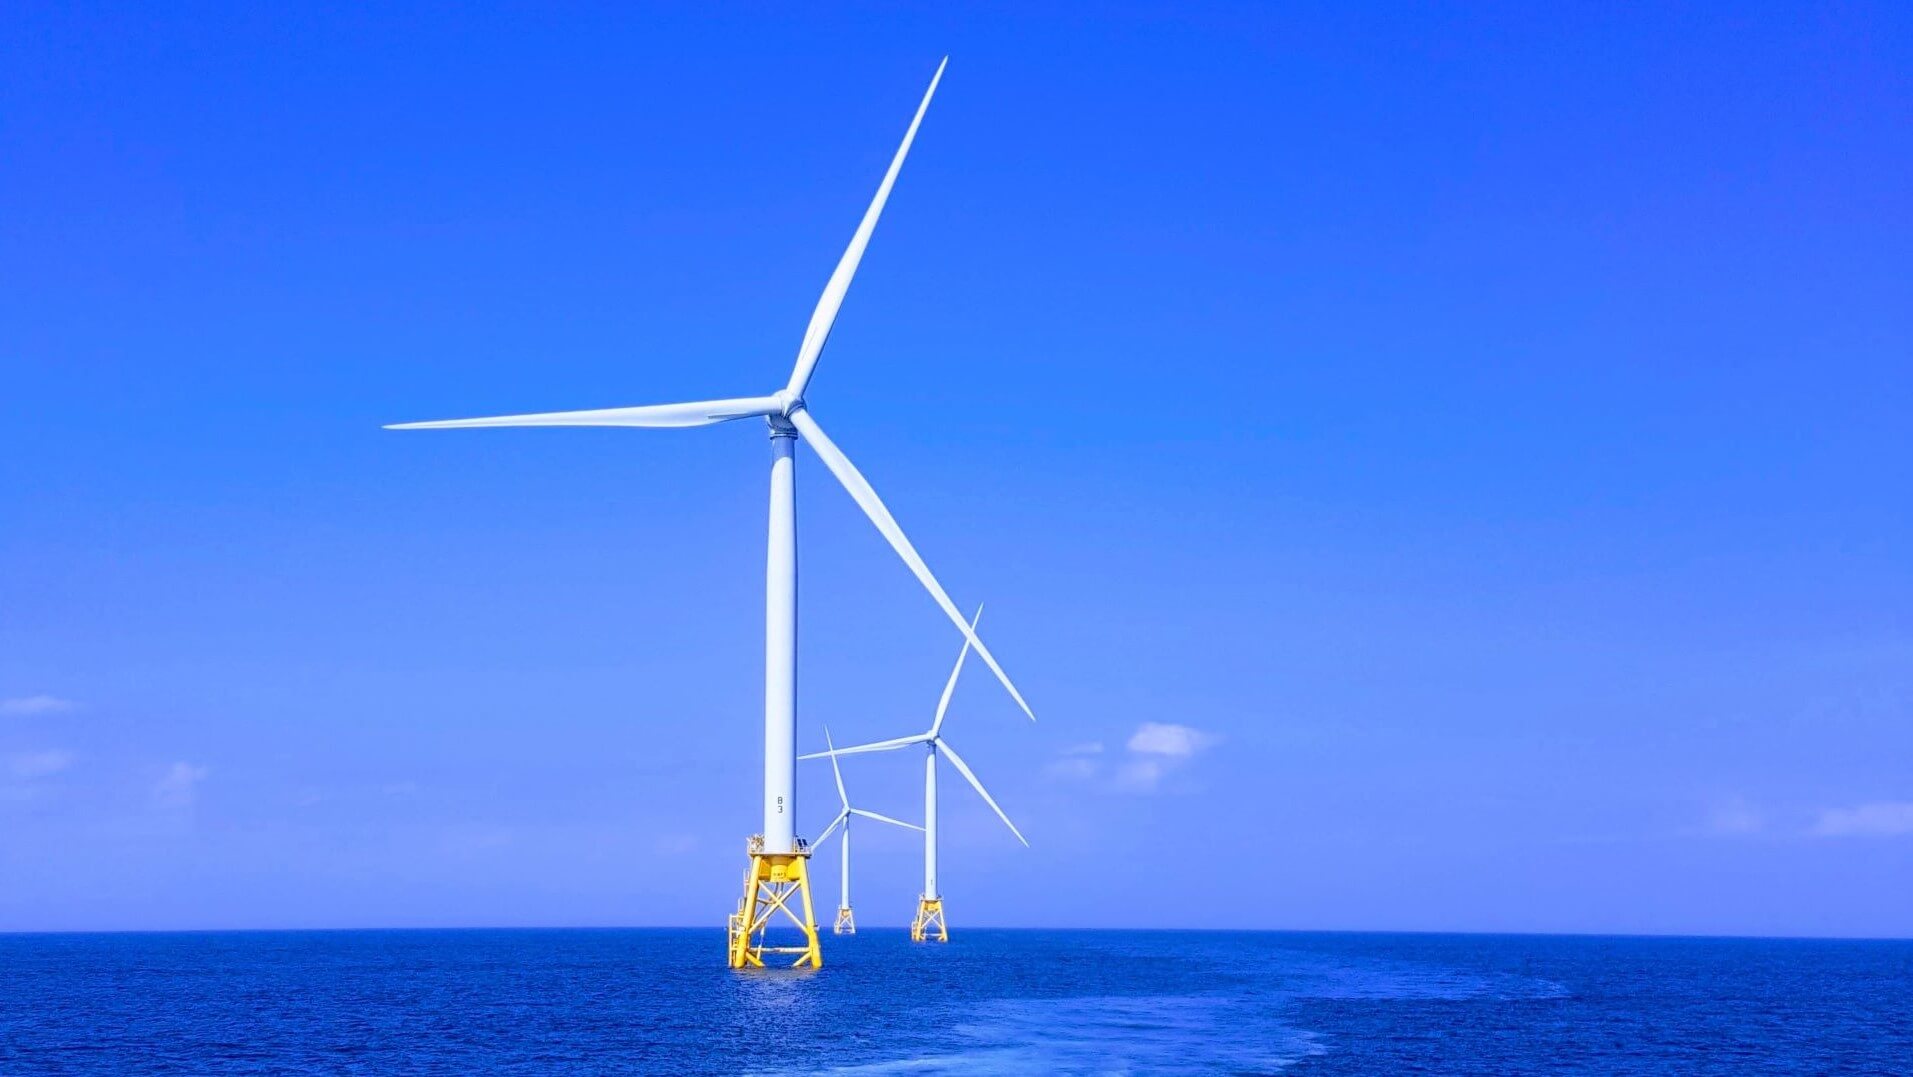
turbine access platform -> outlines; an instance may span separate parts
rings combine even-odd
[[[784,854],[765,853],[763,835],[753,835],[749,840],[750,867],[745,876],[743,894],[739,907],[729,918],[729,967],[733,969],[764,968],[766,955],[797,955],[790,968],[821,968],[821,951],[808,878],[809,846],[801,839],[796,840],[796,852]],[[780,913],[803,934],[803,946],[770,946],[765,936]],[[792,900],[798,901],[801,909],[793,907]]]
[[[948,934],[944,916],[942,899],[920,896],[918,910],[911,926],[910,937],[913,942],[926,942],[933,934],[937,942],[948,943]]]

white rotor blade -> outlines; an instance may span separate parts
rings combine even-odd
[[[812,445],[827,467],[846,489],[949,618],[958,628],[1027,715],[1034,721],[1033,712],[991,653],[960,613],[874,490],[850,461],[830,439],[806,409],[799,408],[787,416]]]
[[[846,806],[819,837],[809,843],[812,848],[820,846],[837,830],[840,825],[846,824],[851,810]]]
[[[834,756],[891,750],[925,742],[930,739],[929,734],[919,734],[911,736],[838,749],[823,753],[810,753],[797,757],[806,760]]]
[[[948,757],[951,762],[1012,832],[1027,848],[1029,843],[990,795],[970,769],[950,746],[941,739],[937,743],[940,752]]]
[[[957,661],[941,695],[930,732],[933,737],[939,732],[961,671],[970,649],[969,639],[967,635]],[[970,622],[971,635],[974,632],[982,611],[980,604],[977,612]]]
[[[923,827],[863,809],[848,809],[852,814],[887,823],[904,828],[920,832],[924,831]]]
[[[827,745],[832,766],[837,790],[844,808],[847,812],[850,808],[835,749],[826,726],[825,730]]]
[[[564,427],[629,427],[678,428],[704,426],[735,419],[782,412],[782,403],[769,396],[684,403],[407,423],[386,425],[385,429],[428,429],[559,426]]]
[[[939,66],[872,202],[827,284],[810,320],[788,384],[788,390],[792,396],[801,398],[840,309],[846,293],[940,79],[947,61],[947,56]]]

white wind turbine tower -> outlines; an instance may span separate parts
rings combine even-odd
[[[938,68],[875,195],[815,307],[786,385],[767,395],[696,402],[400,424],[392,429],[495,427],[694,427],[762,416],[769,426],[771,457],[766,598],[766,651],[763,833],[750,841],[750,865],[739,910],[732,915],[729,960],[733,968],[761,966],[766,953],[796,953],[795,967],[820,967],[821,955],[810,899],[806,846],[794,834],[797,563],[795,537],[794,451],[799,436],[808,442],[940,608],[984,660],[1025,713],[1035,718],[1023,697],[959,611],[875,491],[807,410],[806,390],[850,284],[944,70],[947,58]],[[802,947],[767,947],[763,938],[773,916],[781,911],[804,932]],[[801,914],[789,903],[801,896]]]
[[[840,901],[833,927],[834,934],[856,934],[851,898],[850,870],[851,842],[851,816],[860,816],[922,833],[925,828],[867,810],[853,807],[849,802],[827,726],[824,735],[829,748],[836,788],[840,798],[841,810],[826,829],[812,844],[813,849],[819,847],[841,827],[842,833],[840,848],[841,877]]]
[[[919,744],[926,745],[925,770],[925,812],[924,887],[911,928],[912,940],[922,942],[934,931],[938,941],[948,942],[948,934],[937,877],[937,762],[939,755],[945,756],[1026,848],[1028,842],[962,759],[940,733],[955,686],[971,647],[969,640],[974,637],[974,627],[982,612],[981,606],[970,624],[964,646],[943,690],[930,728],[926,733],[850,747],[800,756],[807,760],[829,755],[835,767],[837,756],[900,749]]]

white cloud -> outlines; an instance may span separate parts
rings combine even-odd
[[[1720,836],[1736,836],[1757,834],[1765,829],[1766,821],[1764,814],[1751,803],[1739,797],[1734,797],[1716,804],[1709,813],[1704,833]]]
[[[1166,768],[1165,760],[1145,757],[1128,761],[1116,771],[1114,780],[1116,788],[1123,791],[1140,793],[1154,791],[1160,783]]]
[[[1913,835],[1913,802],[1871,802],[1851,808],[1827,809],[1821,812],[1811,832],[1817,835],[1834,837],[1857,836],[1890,836]]]
[[[77,709],[77,704],[71,701],[45,694],[11,698],[0,700],[0,714],[11,715],[31,715],[66,712]]]
[[[1100,741],[1076,743],[1062,748],[1059,757],[1048,764],[1045,769],[1050,776],[1073,781],[1085,781],[1095,777],[1103,770],[1100,757],[1105,750],[1104,744]]]
[[[6,771],[15,778],[25,780],[46,777],[66,769],[74,760],[73,753],[61,750],[44,750],[40,751],[14,754],[6,758]]]
[[[1046,772],[1054,777],[1072,780],[1086,780],[1094,777],[1100,770],[1100,765],[1098,760],[1077,755],[1067,755],[1051,762],[1046,768]]]
[[[1171,772],[1186,766],[1194,756],[1220,742],[1221,737],[1184,725],[1145,721],[1124,741],[1125,754],[1106,761],[1107,749],[1102,741],[1082,742],[1068,746],[1044,768],[1051,777],[1078,782],[1094,782],[1105,789],[1129,793],[1150,793],[1156,791]]]
[[[1183,725],[1163,723],[1144,722],[1126,743],[1132,753],[1180,758],[1188,758],[1219,742],[1219,737]]]
[[[198,784],[211,774],[210,768],[183,762],[175,762],[152,788],[155,800],[163,806],[174,807],[187,807],[195,802]]]
[[[1165,721],[1143,721],[1123,744],[1125,755],[1106,761],[1106,749],[1100,740],[1086,740],[1080,744],[1070,744],[1043,769],[1050,777],[1078,782],[1095,782],[1116,792],[1155,792],[1165,778],[1202,752],[1222,742],[1221,737],[1194,728]]]

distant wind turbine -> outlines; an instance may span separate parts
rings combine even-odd
[[[840,844],[841,878],[840,901],[833,927],[834,934],[856,934],[851,898],[851,816],[859,816],[922,833],[925,828],[874,812],[853,807],[848,798],[833,744],[826,726],[825,734],[837,790],[842,806],[840,812],[812,844],[813,849],[819,847],[841,827],[842,837]]]
[[[925,770],[924,887],[912,925],[911,938],[923,942],[933,931],[939,942],[948,942],[948,935],[937,877],[937,762],[939,755],[944,755],[1026,848],[1028,842],[964,761],[940,734],[952,695],[970,648],[968,640],[974,636],[974,627],[982,612],[979,606],[962,650],[942,692],[931,727],[925,733],[898,738],[805,755],[799,758],[812,759],[830,755],[835,767],[837,756],[895,750],[919,744],[926,745]]]
[[[797,953],[796,966],[820,967],[821,954],[810,904],[806,850],[794,831],[797,564],[795,536],[794,450],[799,435],[808,442],[940,608],[989,667],[1022,710],[1034,720],[1033,711],[981,639],[974,632],[872,487],[808,411],[805,393],[855,273],[948,61],[941,62],[873,199],[815,307],[786,385],[767,395],[694,402],[396,424],[388,429],[436,429],[493,427],[697,427],[758,416],[767,420],[772,449],[767,571],[763,834],[750,842],[751,866],[738,912],[732,915],[731,967],[761,966],[764,953]],[[762,933],[780,910],[805,933],[803,947],[766,947]],[[801,896],[801,914],[788,903]]]

